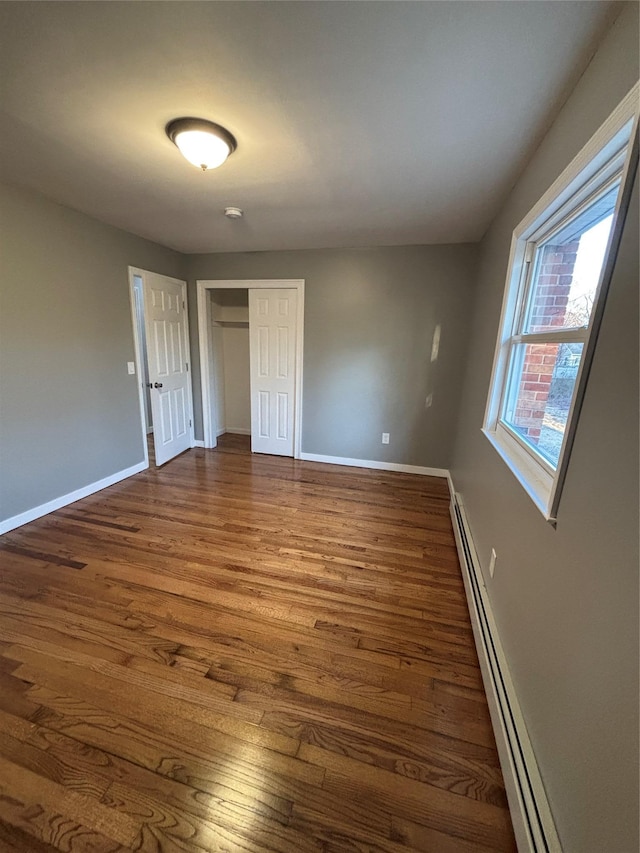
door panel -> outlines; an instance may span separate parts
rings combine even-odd
[[[277,395],[277,438],[279,439],[286,440],[288,432],[288,395],[284,393],[278,392]]]
[[[190,434],[191,408],[190,379],[188,368],[188,335],[185,310],[186,288],[184,283],[146,271],[144,275],[145,321],[148,342],[149,380],[152,385],[151,394],[156,464],[161,465],[191,446]]]
[[[295,290],[283,289],[249,289],[251,385],[252,435],[252,451],[279,455],[294,456],[294,438],[293,433],[295,390],[295,355],[297,294]]]
[[[289,370],[288,349],[288,336],[289,330],[285,327],[279,326],[277,330],[277,377],[280,379],[287,379]]]
[[[258,434],[260,438],[267,439],[269,438],[269,392],[259,391],[258,394],[258,416],[259,430]]]
[[[160,432],[159,436],[155,436],[155,441],[162,446],[166,446],[173,439],[170,396],[168,392],[158,392],[158,402],[160,413]]]
[[[266,326],[260,326],[258,330],[259,343],[258,356],[258,376],[262,378],[268,377],[269,373],[269,328]]]

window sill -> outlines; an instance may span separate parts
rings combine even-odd
[[[541,465],[537,464],[533,457],[503,430],[496,431],[483,428],[483,433],[506,464],[529,496],[546,521],[555,526],[557,519],[550,514],[555,488],[555,480]]]

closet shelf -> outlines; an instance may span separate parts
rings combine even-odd
[[[212,320],[222,325],[233,323],[235,324],[240,323],[249,326],[249,316],[248,307],[240,306],[214,306],[212,313]]]

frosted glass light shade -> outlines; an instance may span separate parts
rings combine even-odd
[[[191,118],[173,120],[166,128],[167,135],[176,145],[187,160],[204,171],[219,167],[235,149],[237,144],[234,137],[223,128],[209,121]]]
[[[227,158],[230,152],[227,143],[221,139],[206,132],[194,130],[182,132],[176,135],[175,143],[185,158],[192,164],[205,170],[219,167]]]

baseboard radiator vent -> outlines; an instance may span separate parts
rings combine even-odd
[[[537,764],[531,745],[496,627],[473,540],[460,496],[452,490],[450,510],[475,639],[502,769],[519,853],[563,853]]]

